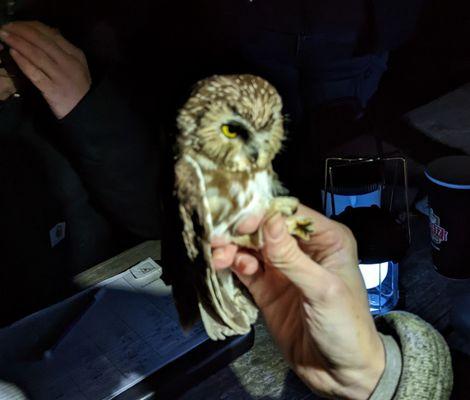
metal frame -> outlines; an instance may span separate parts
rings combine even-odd
[[[324,197],[323,208],[325,213],[329,193],[331,197],[331,203],[333,215],[336,215],[334,195],[333,172],[333,168],[346,167],[353,165],[371,163],[376,163],[395,162],[395,166],[392,189],[390,194],[389,205],[389,212],[391,212],[395,192],[395,188],[397,184],[398,172],[398,166],[400,162],[402,164],[403,178],[405,192],[406,214],[408,240],[411,244],[411,236],[410,213],[409,207],[408,184],[407,161],[405,157],[384,157],[377,156],[373,157],[346,158],[340,157],[330,157],[325,160],[324,179]],[[382,179],[382,193],[386,185],[384,173]],[[332,163],[340,163],[336,165],[329,165]]]

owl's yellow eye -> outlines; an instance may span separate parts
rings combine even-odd
[[[223,126],[222,124],[221,130],[224,135],[225,136],[230,139],[233,139],[237,137],[238,135],[238,133],[236,129],[237,128],[230,124],[224,124]]]

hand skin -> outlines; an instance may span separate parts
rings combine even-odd
[[[0,68],[0,101],[4,101],[6,100],[17,91],[16,90],[14,83],[10,77],[9,77],[8,73],[4,68]],[[0,43],[0,51],[2,51],[3,47]],[[2,60],[0,58],[0,65]]]
[[[261,252],[255,256],[219,238],[213,241],[213,268],[218,269],[231,268],[249,290],[264,316],[268,327],[285,358],[297,375],[315,392],[323,396],[348,399],[366,399],[371,395],[383,372],[385,365],[385,356],[382,342],[378,334],[369,310],[365,287],[359,271],[355,239],[349,229],[302,205],[297,214],[311,217],[314,221],[315,231],[308,242],[298,241],[288,234],[283,216],[276,215],[264,222],[259,216],[244,221],[237,229],[240,234],[255,232],[260,222],[264,237],[264,246]]]
[[[56,117],[61,119],[71,112],[89,90],[91,86],[91,79],[85,55],[80,50],[64,39],[58,31],[38,22],[26,22],[18,21],[1,26],[0,39],[10,47],[10,54],[21,70],[41,92]]]

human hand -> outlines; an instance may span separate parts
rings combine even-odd
[[[58,119],[62,119],[74,108],[90,89],[91,79],[85,55],[82,51],[74,46],[61,36],[59,32],[39,22],[22,22],[18,21],[1,26],[0,39],[10,47],[10,54],[21,70],[41,92],[53,112]]]
[[[261,224],[264,236],[264,246],[261,253],[255,256],[221,240],[213,242],[214,268],[219,269],[230,267],[248,289],[263,314],[270,331],[287,361],[299,377],[314,391],[324,396],[352,399],[367,399],[373,391],[384,369],[385,363],[384,349],[369,311],[365,287],[358,266],[356,243],[349,229],[302,205],[297,212],[314,220],[315,231],[308,242],[298,241],[288,234],[284,219],[279,214]],[[257,217],[244,222],[238,229],[241,234],[254,232],[261,218]]]
[[[4,101],[8,99],[8,98],[16,92],[16,89],[13,81],[6,70],[4,68],[0,68],[0,101]],[[3,49],[3,45],[0,44],[0,53]],[[0,57],[0,66],[2,62],[1,58]]]

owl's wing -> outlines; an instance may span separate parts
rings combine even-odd
[[[257,310],[249,298],[245,297],[234,279],[230,270],[216,272],[211,268],[212,254],[210,240],[213,229],[210,208],[205,194],[206,190],[203,176],[197,164],[189,158],[182,157],[176,164],[176,187],[179,204],[179,211],[183,224],[183,238],[189,258],[193,261],[193,283],[197,292],[200,315],[209,336],[214,340],[221,339],[231,335],[248,333],[257,316]]]

